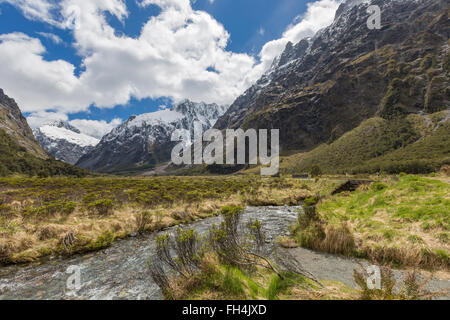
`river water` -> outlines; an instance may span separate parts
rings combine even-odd
[[[163,232],[117,241],[111,247],[104,250],[88,254],[74,256],[67,259],[56,259],[39,265],[19,266],[11,266],[0,268],[0,300],[5,299],[149,299],[153,300],[162,299],[162,293],[149,275],[147,263],[155,254],[156,243],[155,239],[157,235],[162,233],[173,232],[176,228],[171,228]],[[248,207],[242,217],[243,224],[251,218],[260,220],[266,235],[266,241],[273,243],[279,236],[288,235],[288,227],[296,221],[300,207]],[[189,224],[189,228],[193,228],[201,234],[205,234],[211,225],[220,223],[222,217],[213,217]],[[81,288],[72,291],[67,284],[69,279],[73,279],[77,269],[79,271]]]

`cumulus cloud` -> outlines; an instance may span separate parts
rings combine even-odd
[[[82,111],[92,102],[92,93],[74,74],[75,66],[63,60],[47,61],[42,57],[46,50],[39,39],[32,38],[22,33],[0,34],[0,64],[2,68],[0,75],[0,87],[4,88],[7,93],[17,101],[24,112],[36,112],[52,109],[62,113]]]
[[[22,11],[23,15],[29,19],[37,20],[41,20],[51,24],[55,24],[56,22],[53,18],[53,12],[56,8],[56,4],[54,2],[47,0],[0,0],[0,5],[2,2],[11,4],[17,7]]]
[[[307,10],[303,15],[296,18],[294,23],[288,26],[287,30],[283,34],[281,38],[269,42],[264,45],[260,53],[261,64],[255,68],[256,72],[256,75],[263,73],[270,67],[274,59],[282,53],[288,42],[296,43],[305,38],[314,36],[313,35],[318,31],[330,25],[333,21],[337,10],[342,0],[320,0],[318,1],[307,3]]]
[[[118,117],[114,119],[109,122],[102,120],[74,119],[74,120],[68,121],[68,117],[65,113],[52,112],[40,111],[33,113],[27,117],[27,121],[32,129],[37,128],[55,121],[66,121],[76,128],[80,130],[80,132],[93,137],[100,139],[106,134],[119,125],[124,121]]]
[[[122,123],[122,119],[116,118],[109,122],[102,120],[100,121],[96,120],[76,119],[68,122],[72,125],[77,128],[83,133],[90,136],[100,139],[109,132],[113,129],[118,126]]]
[[[320,29],[331,23],[340,0],[321,0],[310,3],[303,17],[288,27],[281,38],[267,43],[259,54],[260,62],[246,54],[238,54],[226,50],[230,35],[220,23],[207,13],[193,9],[189,0],[137,0],[141,6],[156,5],[162,9],[160,14],[152,17],[145,23],[139,36],[134,38],[118,34],[106,21],[104,12],[108,12],[122,21],[129,15],[124,0],[64,0],[57,2],[50,0],[0,0],[0,2],[8,2],[20,8],[26,17],[44,21],[60,28],[71,29],[75,40],[72,44],[83,59],[83,72],[77,77],[74,72],[75,66],[64,60],[47,61],[43,57],[46,51],[40,40],[21,33],[15,33],[0,35],[0,86],[18,101],[23,111],[33,113],[35,123],[39,112],[51,110],[54,114],[63,115],[87,110],[90,105],[106,108],[127,103],[132,96],[138,99],[149,98],[170,97],[176,102],[186,98],[196,101],[215,102],[221,104],[230,103],[262,75],[270,66],[274,58],[282,52],[288,41],[297,42],[304,37],[311,36]]]
[[[62,113],[53,112],[39,111],[40,112],[35,112],[31,114],[31,115],[27,117],[27,121],[30,127],[33,129],[40,127],[46,124],[51,123],[55,121],[66,121],[68,120],[68,116],[66,114]]]

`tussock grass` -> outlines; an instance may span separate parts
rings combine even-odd
[[[0,178],[0,264],[30,262],[49,255],[67,255],[87,251],[97,250],[108,246],[114,241],[128,236],[134,233],[153,232],[175,225],[213,216],[219,212],[219,208],[230,205],[292,205],[311,195],[311,191],[305,188],[302,182],[285,178],[264,178],[253,176],[239,176],[235,177],[182,177],[126,178],[105,177],[91,178],[28,178],[20,177]],[[69,232],[73,234],[70,242],[65,241]]]
[[[449,270],[450,266],[448,237],[447,232],[450,228],[450,183],[438,179],[404,175],[398,177],[388,177],[376,182],[369,187],[363,187],[352,193],[345,193],[325,198],[317,206],[317,214],[316,221],[308,221],[301,217],[294,231],[295,237],[299,245],[306,247],[331,253],[337,253],[349,256],[368,257],[380,263],[393,263],[394,265]]]

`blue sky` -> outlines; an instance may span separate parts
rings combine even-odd
[[[37,126],[48,120],[56,118],[72,121],[88,134],[94,134],[89,126],[97,127],[96,135],[101,135],[131,115],[151,112],[185,98],[197,101],[230,103],[265,72],[275,56],[280,53],[288,41],[295,42],[329,24],[339,0],[232,0],[195,0],[96,0],[89,3],[81,0],[0,0],[0,63],[9,67],[0,71],[0,87],[17,100],[32,126]]]

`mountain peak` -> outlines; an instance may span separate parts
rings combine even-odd
[[[103,172],[114,172],[134,170],[145,170],[153,168],[157,164],[169,161],[174,144],[171,140],[172,133],[177,129],[185,129],[193,132],[194,122],[200,122],[204,130],[213,127],[219,117],[225,113],[228,107],[215,104],[198,103],[185,99],[170,108],[130,117],[127,121],[104,136],[100,143],[90,152],[81,158],[77,164],[82,167]]]
[[[90,151],[93,147],[99,143],[99,139],[81,133],[80,130],[69,124],[68,122],[59,120],[59,121],[50,122],[34,130],[33,133],[40,144],[45,149],[57,159],[71,164],[75,164],[81,156]]]
[[[338,11],[336,20],[329,26],[316,33],[312,39],[305,39],[294,45],[288,44],[276,64],[242,95],[236,99],[227,112],[216,124],[216,128],[280,128],[280,147],[285,150],[310,150],[323,143],[333,141],[371,117],[379,116],[390,119],[420,112],[431,114],[448,107],[448,97],[445,93],[448,86],[448,62],[448,12],[445,8],[446,0],[347,0]],[[383,13],[382,22],[383,29],[371,31],[367,26],[369,3],[380,7]],[[295,49],[302,41],[304,46],[309,45],[301,57]]]
[[[67,122],[62,120],[58,120],[53,122],[52,122],[48,124],[47,125],[59,128],[63,128],[68,130],[79,134],[81,133],[80,130],[73,126]]]

